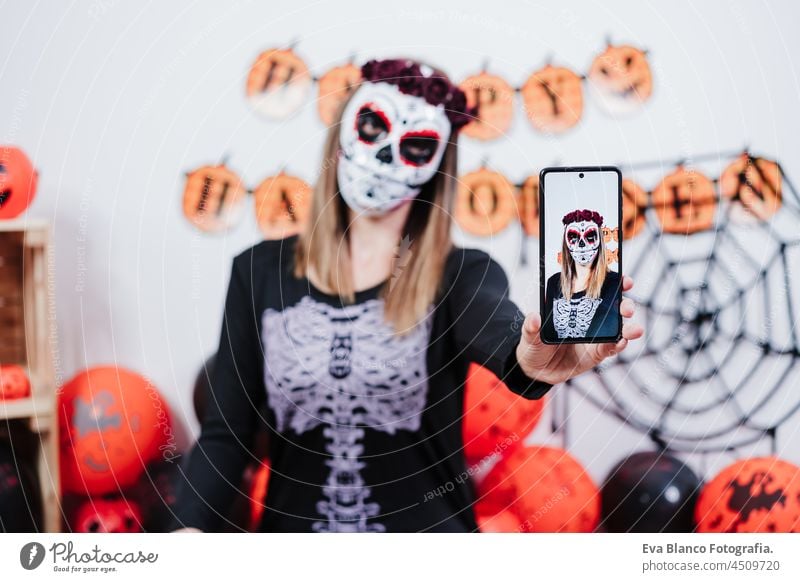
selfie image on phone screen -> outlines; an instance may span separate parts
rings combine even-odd
[[[620,231],[621,201],[621,175],[618,169],[611,167],[585,167],[581,168],[545,168],[540,175],[540,253],[542,341],[546,343],[614,342],[621,336],[621,319],[620,312],[621,290],[622,239]]]

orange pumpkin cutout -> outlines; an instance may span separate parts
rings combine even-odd
[[[265,179],[254,191],[255,211],[258,224],[265,238],[269,240],[275,240],[285,238],[299,233],[304,227],[309,217],[312,193],[311,187],[302,179],[282,173]]]
[[[38,180],[38,175],[30,160],[21,149],[11,146],[0,146],[0,219],[12,219],[18,216],[31,204],[36,192]]]
[[[688,234],[710,229],[713,225],[717,204],[714,184],[708,177],[696,171],[679,166],[674,172],[668,175],[657,185],[652,194],[652,200],[655,211],[664,232],[676,234]]]
[[[118,367],[108,366],[91,368],[80,373],[62,387],[58,403],[60,447],[60,464],[62,484],[65,491],[89,495],[110,493],[135,484],[147,464],[160,455],[160,450],[173,435],[168,408],[156,389],[142,376]]]
[[[646,191],[630,179],[625,178],[622,182],[622,228],[623,238],[626,240],[634,238],[642,229],[645,225],[646,221],[645,213],[648,203],[648,195]]]
[[[539,212],[539,175],[531,175],[523,183],[517,198],[517,203],[520,223],[525,234],[532,237],[538,236],[540,219]]]
[[[462,176],[459,183],[455,205],[455,219],[459,225],[465,232],[479,236],[489,236],[499,233],[508,226],[517,213],[516,202],[513,185],[501,174],[484,168]]]
[[[533,73],[520,90],[528,119],[538,131],[557,134],[562,133],[573,127],[580,121],[584,109],[582,78],[571,70],[563,67],[554,67],[549,64],[542,69]]]
[[[361,73],[360,68],[351,63],[332,68],[319,79],[318,96],[317,104],[319,116],[325,125],[333,124],[342,105],[358,87],[361,81]]]
[[[765,457],[740,460],[727,467],[705,485],[699,496],[695,510],[697,530],[704,533],[737,532],[759,533],[774,532],[783,533],[800,532],[800,469],[795,465],[774,457]]]
[[[246,95],[253,109],[260,115],[269,120],[279,120],[286,119],[299,109],[306,100],[312,85],[312,78],[304,61],[290,49],[271,49],[261,53],[250,68],[246,84]]]
[[[593,532],[599,522],[601,506],[600,494],[597,487],[585,470],[568,452],[562,449],[541,446],[528,448],[520,447],[499,461],[478,487],[480,498],[476,506],[476,514],[493,515],[509,510],[520,520],[520,532],[552,533],[557,532],[584,533]]]
[[[31,393],[31,387],[30,382],[24,368],[18,365],[0,365],[0,401],[5,401],[29,397]]]
[[[721,196],[739,203],[754,216],[761,220],[767,220],[779,210],[782,202],[782,179],[780,167],[776,162],[744,153],[724,169],[719,181]]]
[[[465,447],[465,457],[469,463],[475,464],[494,454],[504,453],[512,443],[519,443],[534,429],[542,416],[545,400],[527,400],[515,394],[489,370],[473,362],[469,367],[465,387],[464,417],[462,430]]]
[[[493,140],[505,134],[510,127],[513,119],[513,113],[514,89],[501,77],[483,72],[477,75],[470,76],[461,83],[460,87],[466,94],[468,107],[478,106],[478,113],[475,119],[463,127],[462,133],[470,137],[481,140]]]
[[[623,115],[635,112],[651,97],[653,89],[652,71],[648,62],[646,51],[627,45],[614,46],[609,44],[603,53],[597,56],[591,65],[588,77],[590,89],[596,98],[599,106],[608,113],[614,115]]]
[[[247,192],[239,177],[224,165],[204,166],[188,173],[183,195],[183,213],[191,223],[204,232],[220,232],[228,229],[238,223],[242,216],[243,200]]]

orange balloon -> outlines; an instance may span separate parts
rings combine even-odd
[[[519,444],[530,433],[540,420],[544,407],[544,399],[528,400],[514,393],[488,369],[474,363],[469,366],[465,388],[465,412],[463,426],[463,435],[465,446],[465,455],[469,463],[476,463],[494,453],[502,453],[512,445]]]
[[[783,533],[800,532],[800,467],[775,457],[765,457],[740,460],[727,467],[705,485],[699,497],[695,510],[696,529],[701,532],[743,532],[754,533],[777,532]]]
[[[503,511],[493,515],[477,515],[476,519],[481,533],[511,533],[520,531],[520,522],[516,515],[510,511]]]
[[[270,471],[270,465],[268,459],[264,459],[261,464],[256,467],[250,483],[250,526],[249,531],[256,532],[259,528],[264,509],[264,504],[268,487]]]
[[[30,381],[23,366],[9,364],[0,365],[0,401],[8,400],[30,397],[31,389]]]
[[[30,160],[21,149],[11,146],[0,146],[0,219],[11,219],[17,217],[31,204],[37,190],[38,175]]]
[[[514,513],[520,521],[520,532],[562,532],[585,533],[594,531],[600,519],[600,495],[597,487],[585,470],[569,453],[562,449],[541,446],[529,448],[518,448],[508,456],[500,460],[479,486],[480,501],[479,506],[482,513],[496,514],[506,510]]]
[[[119,367],[106,366],[86,369],[64,385],[59,396],[60,463],[62,484],[65,491],[83,494],[100,494],[112,492],[134,484],[148,463],[158,457],[161,448],[172,436],[169,411],[156,388],[142,376]]]

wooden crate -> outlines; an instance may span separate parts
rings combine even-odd
[[[0,421],[7,425],[11,419],[23,419],[35,436],[40,449],[31,462],[36,464],[39,483],[41,487],[45,530],[53,532],[60,530],[58,447],[58,428],[56,420],[56,389],[51,344],[56,339],[51,330],[54,300],[52,293],[53,285],[47,280],[50,269],[50,228],[48,222],[25,219],[10,221],[0,221],[0,364],[21,364],[26,370],[31,382],[31,394],[29,398],[0,402]]]

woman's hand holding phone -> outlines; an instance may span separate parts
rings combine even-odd
[[[644,331],[641,326],[630,321],[635,311],[634,302],[629,298],[624,298],[620,304],[620,312],[623,318],[622,337],[618,342],[610,343],[547,344],[542,342],[540,332],[542,321],[539,313],[528,313],[523,324],[521,339],[517,349],[517,359],[522,369],[530,378],[551,384],[558,384],[592,369],[604,360],[621,352],[627,347],[629,341],[640,338]],[[633,286],[633,280],[625,275],[622,279],[622,290],[627,293]]]

